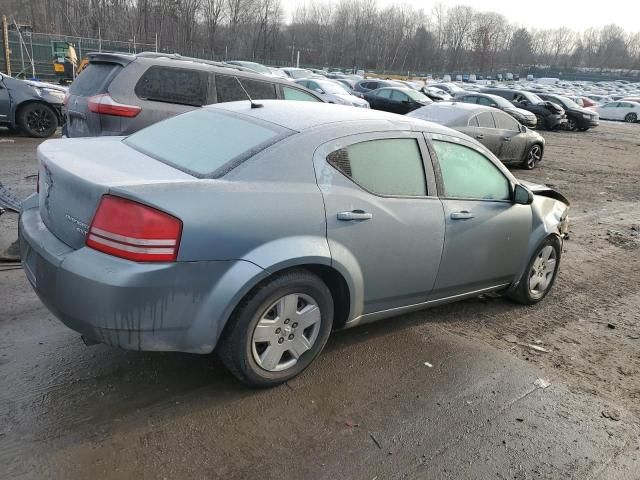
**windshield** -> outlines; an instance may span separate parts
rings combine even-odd
[[[499,107],[504,108],[513,108],[513,104],[504,98],[496,95],[490,95],[490,99],[496,103]]]
[[[269,74],[272,72],[266,67],[258,63],[252,62],[238,62],[240,65],[253,70],[259,73],[264,74]]]
[[[340,95],[344,94],[348,92],[344,86],[332,82],[326,81],[316,81],[323,90],[327,93]]]
[[[581,108],[577,103],[570,99],[566,97],[562,96],[556,96],[555,99],[556,99],[561,103],[563,107],[571,109],[577,109]],[[550,99],[553,103],[554,99],[555,98],[551,97]]]
[[[305,69],[289,69],[288,71],[292,78],[296,79],[305,78],[309,77],[313,75],[313,72],[310,71]]]
[[[539,96],[533,93],[527,92],[523,92],[525,96],[530,102],[532,104],[539,104],[544,102]]]
[[[289,130],[272,124],[212,109],[203,108],[170,118],[138,131],[123,140],[125,144],[157,160],[198,177],[210,176],[215,177],[221,176],[241,162],[290,134]]]
[[[408,96],[414,100],[422,102],[430,102],[430,100],[427,96],[422,93],[415,90],[409,89],[404,90],[404,91]]]

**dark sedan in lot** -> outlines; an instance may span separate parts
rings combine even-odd
[[[574,131],[586,131],[599,125],[599,115],[594,111],[582,107],[568,97],[552,94],[539,94],[538,96],[544,100],[552,102],[559,105],[565,110],[567,117],[567,129]]]
[[[499,109],[510,115],[523,125],[530,127],[536,127],[537,123],[537,119],[534,114],[526,110],[516,107],[510,102],[502,97],[496,95],[474,92],[456,97],[457,101],[487,106]]]
[[[408,116],[430,121],[452,128],[477,140],[501,160],[506,163],[515,163],[526,169],[533,169],[542,159],[545,141],[541,135],[521,125],[511,116],[494,108],[472,104],[452,102],[440,102],[412,111]]]
[[[492,88],[482,89],[482,93],[487,93],[503,97],[517,107],[524,109],[534,114],[537,119],[537,123],[536,128],[541,129],[553,130],[561,128],[567,123],[567,117],[562,107],[555,103],[542,100],[540,97],[533,93],[520,90]]]
[[[388,87],[364,93],[364,99],[368,101],[372,109],[380,110],[394,113],[405,114],[434,102],[421,92],[407,87]]]

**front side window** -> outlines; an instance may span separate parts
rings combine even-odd
[[[376,96],[381,98],[390,99],[392,94],[392,90],[388,89],[380,89],[376,94]]]
[[[515,131],[519,131],[520,129],[518,122],[509,115],[499,112],[493,112],[493,116],[496,124],[496,128],[506,130]]]
[[[405,93],[398,90],[392,90],[391,93],[392,91],[391,99],[398,102],[407,101],[409,100],[409,98]]]
[[[141,99],[164,102],[197,106],[206,105],[208,87],[207,72],[183,68],[152,66],[144,73],[135,86],[135,93]]]
[[[367,141],[351,145],[328,154],[327,160],[330,164],[363,188],[375,194],[395,196],[423,196],[427,194],[423,164],[417,139],[393,138]]]
[[[305,101],[316,102],[321,102],[316,97],[305,92],[299,89],[292,88],[287,86],[282,86],[283,100]]]
[[[462,145],[443,141],[433,141],[438,158],[446,196],[450,198],[464,198],[484,200],[510,200],[510,185],[508,180],[491,161],[477,151]]]
[[[496,128],[495,123],[492,115],[491,112],[484,112],[477,115],[478,122],[480,127],[485,128]]]

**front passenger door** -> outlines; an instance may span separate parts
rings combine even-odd
[[[496,164],[473,146],[463,140],[442,135],[432,136],[440,172],[439,192],[443,204],[446,224],[445,244],[436,282],[431,299],[440,299],[509,285],[525,261],[532,224],[531,206],[514,204],[511,199],[511,183],[504,166]]]

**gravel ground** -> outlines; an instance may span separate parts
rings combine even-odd
[[[577,478],[640,479],[640,460],[640,126],[606,122],[587,133],[545,133],[547,148],[542,166],[533,171],[514,171],[519,178],[553,185],[572,201],[570,239],[566,242],[559,277],[551,294],[537,306],[521,307],[500,298],[481,298],[428,310],[333,335],[325,352],[303,375],[283,387],[261,392],[245,390],[213,358],[189,355],[124,352],[104,346],[84,347],[76,334],[63,327],[40,303],[20,270],[0,271],[0,478],[352,478]],[[0,181],[22,199],[35,189],[35,140],[0,133]],[[16,238],[16,215],[0,216],[0,252]]]

